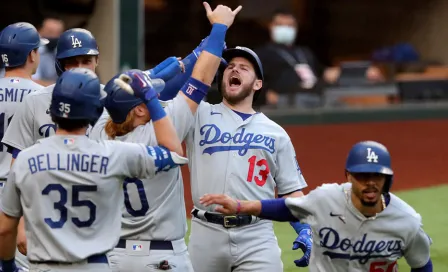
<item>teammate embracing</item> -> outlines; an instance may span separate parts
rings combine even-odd
[[[30,262],[30,270],[34,272],[47,271],[110,271],[108,260],[105,254],[115,247],[120,236],[121,220],[121,205],[123,201],[122,184],[126,177],[150,178],[162,171],[167,171],[189,161],[172,152],[167,147],[109,141],[98,142],[88,139],[85,134],[89,124],[94,124],[103,112],[102,93],[99,80],[93,71],[83,68],[77,68],[65,72],[59,77],[52,93],[50,112],[52,120],[58,127],[56,134],[45,139],[40,139],[37,144],[21,151],[11,169],[2,199],[0,218],[0,258],[4,272],[16,271],[14,256],[19,218],[23,215],[26,219],[26,231],[28,235],[28,258]],[[147,78],[136,78],[132,88],[134,94],[146,102],[157,99],[157,94]],[[154,127],[162,130],[159,136],[165,138],[176,146],[180,146],[180,141],[168,117],[158,118]]]
[[[184,239],[187,229],[183,185],[181,171],[177,169],[146,179],[127,178],[124,182],[124,190],[125,198],[122,216],[122,229],[121,238],[115,249],[108,254],[113,272],[151,271],[162,270],[185,272],[194,272]],[[233,11],[223,5],[213,10],[213,28],[207,40],[194,50],[194,54],[201,53],[193,69],[190,81],[201,86],[201,90],[191,89],[187,83],[181,93],[177,87],[178,96],[166,103],[165,110],[160,106],[160,102],[156,99],[152,101],[153,107],[146,106],[141,99],[136,99],[129,94],[113,79],[106,84],[105,90],[108,94],[105,100],[105,106],[111,118],[101,118],[91,131],[89,137],[95,139],[104,139],[104,132],[108,138],[120,141],[154,145],[164,140],[154,132],[154,121],[161,117],[166,115],[170,117],[180,139],[184,139],[191,129],[194,122],[194,114],[198,106],[212,82],[220,62],[219,54],[223,51],[225,31],[233,22],[235,16],[241,8]],[[146,77],[141,71],[131,70],[125,74],[130,78],[133,85],[136,78]],[[177,152],[183,152],[180,145]],[[190,58],[187,67],[192,63]]]
[[[25,22],[19,22],[5,27],[0,34],[0,54],[2,66],[5,66],[5,77],[0,79],[0,140],[1,140],[16,110],[28,94],[42,88],[42,86],[32,81],[31,76],[36,72],[40,59],[38,48],[43,45],[47,44],[48,40],[40,38],[39,34],[33,25]],[[7,151],[7,147],[0,143],[0,194],[7,178],[10,168],[12,156]],[[20,266],[24,268],[28,268],[26,257],[19,253],[16,256]]]
[[[277,200],[269,199],[258,201],[240,201],[224,195],[207,194],[201,198],[201,203],[209,208],[211,204],[218,204],[216,210],[225,214],[232,214],[238,210],[242,213],[255,215],[260,217],[278,221],[300,220],[311,225],[314,235],[314,244],[309,267],[311,272],[321,272],[334,271],[338,272],[357,271],[375,272],[379,271],[392,272],[398,271],[397,259],[404,257],[411,268],[411,272],[433,272],[430,256],[430,246],[432,241],[422,228],[422,218],[415,210],[402,200],[390,192],[393,179],[390,154],[384,145],[373,141],[364,141],[354,145],[348,155],[345,168],[347,182],[342,184],[331,183],[320,186],[304,197]]]

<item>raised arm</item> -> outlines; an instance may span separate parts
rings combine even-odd
[[[167,148],[171,151],[175,152],[182,156],[183,152],[183,149],[179,138],[173,125],[173,124],[158,100],[158,91],[156,86],[145,72],[138,70],[132,70],[125,73],[114,79],[114,82],[124,90],[143,100],[150,114],[158,144]]]
[[[243,7],[240,6],[232,11],[228,6],[218,5],[213,11],[207,2],[203,2],[208,19],[212,25],[212,29],[206,44],[195,65],[191,76],[184,85],[181,90],[180,95],[185,98],[192,112],[195,113],[199,104],[206,95],[220,65],[222,52],[224,45],[225,37],[227,30],[233,23],[235,17]]]

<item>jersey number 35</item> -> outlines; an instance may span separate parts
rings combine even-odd
[[[89,213],[88,219],[83,221],[77,217],[72,217],[71,222],[75,225],[80,228],[89,227],[93,224],[96,219],[96,205],[92,201],[88,200],[80,200],[80,193],[85,192],[97,192],[97,185],[73,185],[71,190],[72,196],[72,200],[71,207],[84,207],[88,209]],[[42,195],[48,195],[52,192],[57,192],[60,196],[59,201],[55,202],[53,206],[56,211],[57,209],[60,213],[60,219],[56,221],[50,218],[44,218],[45,223],[52,229],[58,229],[63,227],[68,220],[68,210],[66,206],[68,201],[68,194],[67,190],[60,184],[49,184],[42,190]]]

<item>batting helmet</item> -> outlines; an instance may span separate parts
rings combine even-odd
[[[229,63],[233,58],[237,57],[241,57],[247,59],[254,67],[257,78],[263,81],[264,77],[262,64],[257,54],[252,50],[246,47],[237,46],[234,48],[230,48],[223,51],[222,58]],[[221,94],[221,88],[225,66],[221,65],[218,71],[217,79],[218,89]],[[257,99],[261,91],[262,90],[258,90],[254,95],[254,101]]]
[[[100,82],[96,74],[90,70],[85,68],[74,68],[63,73],[57,80],[53,90],[50,111],[53,116],[64,118],[71,120],[88,120],[93,125],[100,117],[103,111],[103,105],[102,101],[105,95],[101,90]]]
[[[4,28],[0,34],[0,53],[2,61],[2,67],[15,67],[20,66],[26,63],[27,58],[31,51],[39,47],[48,43],[48,40],[40,37],[36,29],[32,24],[24,22],[21,22],[9,25],[5,28]]]
[[[389,153],[386,147],[378,142],[372,141],[365,141],[357,143],[353,146],[348,155],[346,162],[346,171],[350,173],[375,173],[384,174],[386,177],[386,182],[384,186],[384,192],[388,192],[392,184],[393,178],[393,171],[391,167],[391,158]]]
[[[119,73],[109,80],[105,86],[104,90],[107,95],[105,99],[104,105],[108,112],[111,118],[114,123],[119,124],[123,123],[126,119],[129,112],[134,108],[144,102],[143,100],[135,96],[130,94],[124,90],[114,83],[114,79],[118,78],[122,73]],[[152,79],[151,81],[156,92],[161,92],[165,86],[165,82],[161,79]]]
[[[59,77],[65,70],[64,66],[61,62],[61,60],[72,57],[84,55],[95,56],[99,55],[99,52],[96,40],[89,30],[79,28],[74,28],[66,31],[62,33],[58,40],[56,52],[56,56],[55,67]]]

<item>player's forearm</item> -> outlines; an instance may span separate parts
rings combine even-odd
[[[173,124],[169,116],[165,116],[165,117],[157,121],[153,122],[154,129],[158,145],[161,145],[167,148],[171,151],[175,152],[181,156],[183,156],[183,150],[180,139],[177,134]]]
[[[209,36],[207,44],[201,53],[194,67],[190,78],[181,89],[181,95],[186,98],[187,101],[192,112],[195,113],[198,105],[206,95],[210,86],[213,81],[220,64],[227,28],[227,26],[222,24],[213,24],[212,30]]]
[[[179,138],[172,122],[161,105],[158,99],[155,98],[150,100],[145,104],[150,114],[153,124],[156,137],[158,144],[163,146],[167,148],[171,151],[173,151],[181,155],[183,154],[183,150]]]
[[[241,201],[240,204],[241,205],[240,212],[242,214],[247,214],[254,215],[261,218],[266,219],[277,221],[292,221],[297,220],[291,213],[289,208],[285,205],[285,199],[277,199],[257,201]]]
[[[9,260],[14,258],[16,249],[17,228],[10,228],[6,229],[2,227],[0,230],[0,260]]]
[[[164,90],[160,94],[159,99],[164,101],[172,99],[178,95],[179,91],[188,79],[191,77],[194,66],[197,61],[196,54],[192,53],[186,57],[182,60],[185,69],[184,73],[179,73],[175,76],[166,82]]]
[[[193,69],[192,77],[208,85],[210,85],[213,81],[220,64],[223,49],[225,40],[225,36],[228,29],[226,25],[214,23],[211,32],[208,39],[207,45],[205,46],[203,51],[200,55]]]

